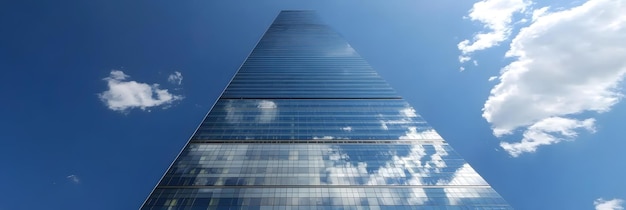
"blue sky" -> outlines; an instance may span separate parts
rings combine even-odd
[[[468,162],[516,209],[623,209],[626,192],[626,159],[623,123],[626,118],[626,104],[622,102],[626,67],[626,4],[619,0],[559,1],[503,0],[465,1],[355,1],[351,0],[295,1],[70,1],[49,2],[23,1],[0,2],[0,67],[2,71],[0,117],[0,194],[4,201],[1,209],[138,209],[275,16],[282,9],[316,9],[322,19],[341,34]]]

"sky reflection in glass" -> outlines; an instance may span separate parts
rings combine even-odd
[[[506,203],[399,95],[334,31],[320,22],[312,11],[282,11],[252,52],[190,140],[141,209],[511,209]]]

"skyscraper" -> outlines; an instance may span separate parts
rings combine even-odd
[[[504,200],[401,98],[354,50],[343,38],[319,20],[313,11],[282,11],[255,47],[189,141],[143,205],[142,209],[474,209],[511,209]]]

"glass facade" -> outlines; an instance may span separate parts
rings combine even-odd
[[[140,209],[275,209],[279,210],[294,209],[511,209],[505,201],[403,100],[354,50],[342,37],[321,22],[313,11],[282,11],[261,39],[185,147]]]

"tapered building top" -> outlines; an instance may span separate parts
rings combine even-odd
[[[318,98],[324,99],[333,98],[399,98],[389,85],[368,65],[342,37],[326,25],[322,24],[316,14],[312,11],[285,11],[281,12],[239,70],[221,98],[249,98],[290,99],[301,98],[305,99]]]
[[[314,11],[282,11],[261,39],[185,147],[143,205],[142,209],[511,209],[508,205],[416,112],[413,108],[400,97],[341,36],[320,21]]]

